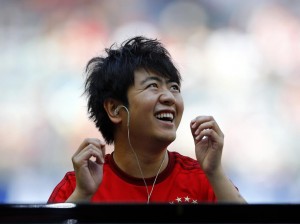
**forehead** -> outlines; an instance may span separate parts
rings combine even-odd
[[[137,85],[143,84],[146,80],[146,82],[154,79],[166,82],[175,82],[175,80],[170,80],[170,77],[163,75],[160,74],[155,72],[143,69],[139,69],[134,72],[134,84]]]

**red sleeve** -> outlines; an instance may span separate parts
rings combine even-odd
[[[54,189],[51,194],[49,198],[47,203],[62,203],[66,201],[73,192],[76,186],[76,180],[74,171],[70,171],[72,172],[67,172],[64,177]]]

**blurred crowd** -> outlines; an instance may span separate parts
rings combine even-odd
[[[103,53],[104,48],[124,40],[134,35],[142,35],[160,39],[169,50],[183,77],[182,93],[185,101],[185,110],[176,140],[169,149],[194,157],[193,141],[189,127],[190,120],[199,115],[213,115],[226,135],[223,156],[223,164],[228,174],[249,203],[300,203],[300,197],[300,18],[300,1],[278,0],[253,0],[249,1],[229,0],[93,0],[86,1],[64,0],[41,1],[37,0],[0,0],[0,108],[0,153],[0,203],[45,203],[54,187],[67,171],[72,169],[71,157],[83,139],[87,137],[102,138],[92,122],[88,118],[86,107],[86,98],[83,94],[85,65],[90,58]],[[114,149],[109,145],[108,152]]]

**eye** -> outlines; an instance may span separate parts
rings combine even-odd
[[[147,88],[158,88],[158,84],[156,83],[152,83],[148,85]]]
[[[173,92],[174,91],[180,92],[180,88],[178,84],[174,84],[170,86],[172,87],[170,88]]]

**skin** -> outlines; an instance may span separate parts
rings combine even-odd
[[[211,116],[199,116],[191,121],[190,125],[192,134],[194,139],[195,147],[195,151],[197,160],[204,171],[210,182],[215,192],[217,198],[219,202],[242,203],[247,203],[246,201],[232,183],[227,177],[222,167],[221,162],[222,153],[224,142],[224,135],[221,130],[214,118]]]
[[[133,148],[139,159],[140,164],[143,171],[144,177],[151,177],[155,176],[165,155],[168,145],[174,141],[176,137],[176,132],[181,120],[184,107],[179,85],[174,82],[170,82],[160,76],[153,73],[149,73],[144,70],[139,70],[135,72],[135,81],[134,86],[130,87],[128,91],[128,97],[130,108],[130,138]],[[136,159],[128,142],[127,129],[126,122],[121,122],[118,126],[115,138],[115,145],[114,158],[118,166],[125,172],[135,177],[142,177],[138,168]],[[155,115],[162,112],[175,114],[173,122],[159,120]],[[127,121],[128,115],[125,110],[121,110],[120,115],[123,121]],[[168,158],[167,157],[162,167],[162,171],[168,165]]]
[[[151,72],[143,70],[137,70],[135,73],[135,84],[128,89],[129,112],[130,117],[125,109],[121,108],[118,114],[114,114],[114,109],[119,105],[117,101],[113,100],[107,100],[104,106],[112,122],[116,124],[115,140],[114,159],[119,168],[131,176],[142,178],[133,150],[137,156],[145,178],[155,176],[161,164],[162,166],[161,172],[165,169],[168,163],[167,157],[162,164],[168,146],[176,139],[176,132],[181,120],[184,109],[184,105],[179,85]],[[212,186],[219,201],[239,203],[247,203],[225,174],[221,164],[221,159],[224,141],[224,135],[217,123],[212,116],[198,116],[191,121],[190,126],[191,132],[193,136],[195,145],[195,152],[197,160],[207,176]],[[73,156],[72,160],[77,180],[77,184],[74,192],[66,202],[89,202],[101,183],[103,176],[103,167],[105,152],[105,146],[104,142],[98,139],[89,138],[85,139]],[[175,114],[173,122],[159,120],[155,115],[162,112]],[[128,139],[128,127],[130,132],[131,149]],[[126,125],[129,118],[129,127]]]

